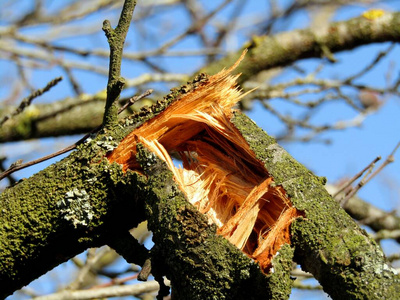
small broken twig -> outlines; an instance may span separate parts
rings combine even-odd
[[[378,156],[368,165],[365,168],[355,175],[342,186],[332,197],[335,198],[341,193],[345,190],[359,178],[369,169],[374,167],[375,163],[379,161],[381,158],[382,157]]]
[[[146,90],[145,92],[138,96],[135,96],[129,99],[130,100],[126,103],[118,110],[118,114],[119,114],[132,105],[138,101],[146,97],[152,93],[153,91],[153,89],[148,89],[150,90]]]
[[[395,161],[394,156],[394,155],[397,150],[400,146],[400,142],[399,141],[391,153],[382,164],[382,165],[378,167],[378,169],[374,172],[368,177],[367,177],[369,173],[366,174],[362,180],[358,183],[356,187],[352,188],[339,202],[342,207],[344,207],[348,200],[355,195],[358,191],[360,189],[373,178],[379,173],[389,164]],[[373,164],[369,164],[371,165],[367,168],[372,171]]]

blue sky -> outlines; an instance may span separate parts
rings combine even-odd
[[[353,128],[342,131],[324,133],[322,138],[328,138],[333,142],[328,145],[320,143],[282,143],[288,152],[318,175],[327,177],[328,182],[334,183],[344,177],[351,177],[366,166],[378,155],[384,159],[393,149],[400,138],[400,123],[398,119],[400,112],[400,102],[398,97],[391,96],[385,99],[385,105],[375,113],[367,118],[360,128]],[[386,167],[377,177],[359,192],[360,197],[387,211],[398,209],[400,202],[400,153],[397,153],[395,162]],[[379,45],[365,46],[355,50],[334,54],[339,63],[326,66],[320,74],[321,78],[340,78],[346,75],[356,73],[375,58],[378,51],[387,49],[388,43]],[[10,163],[20,158],[26,161],[51,153],[78,140],[80,136],[75,136],[55,139],[51,138],[38,141],[11,143],[1,146],[0,155],[7,155]],[[154,35],[158,32],[160,24],[170,24],[164,33],[163,40],[168,40],[181,32],[189,19],[183,10],[177,9],[171,21],[171,14],[167,12],[149,20],[150,24],[142,24],[149,27],[154,26]],[[381,88],[385,87],[385,75],[393,64],[398,73],[399,46],[396,46],[390,55],[358,82]],[[161,65],[173,72],[191,74],[202,65],[203,59],[198,57],[150,58],[153,63]],[[268,133],[279,134],[282,126],[274,116],[262,109],[260,103],[255,103],[254,109],[247,114]],[[320,110],[313,121],[323,124],[329,121],[347,119],[355,116],[355,112],[340,104],[331,104]],[[135,28],[131,28],[127,40],[127,51],[137,51],[155,49],[151,33],[144,39]],[[106,87],[107,77],[90,74],[84,71],[78,71],[74,73],[84,85],[85,92],[94,93]],[[85,37],[60,39],[59,44],[77,44],[84,48],[97,48],[106,46],[106,39],[101,32],[89,40]],[[64,81],[42,97],[34,101],[41,103],[73,95],[66,78]],[[32,73],[31,81],[35,87],[40,88],[53,78],[63,74],[57,67]],[[151,70],[143,64],[129,61],[124,63],[121,73],[127,78],[133,78]],[[309,15],[300,12],[289,22],[281,22],[288,30],[306,27],[309,21]],[[343,20],[358,16],[367,8],[352,6],[338,12],[334,19]],[[246,12],[255,16],[268,9],[266,2],[252,0],[244,8]],[[51,161],[24,170],[16,174],[17,178],[27,177],[51,163],[60,159],[58,158]],[[237,36],[230,38],[229,47],[240,47],[249,37],[244,30]],[[194,37],[177,44],[173,49],[195,49],[198,45],[198,39]],[[325,299],[321,294],[302,292],[292,295],[292,299],[311,299],[311,295],[316,299]],[[315,59],[302,61],[300,65],[309,71],[315,69],[320,61]],[[377,6],[389,10],[396,11],[400,10],[400,3],[395,0]],[[7,62],[0,59],[0,77],[5,69],[15,74],[16,70]],[[396,243],[384,242],[383,246],[387,252],[400,251]],[[107,59],[89,58],[89,62],[107,67]],[[291,107],[281,103],[280,109],[293,114],[299,113]],[[208,5],[208,10],[218,5],[221,1],[202,1]],[[99,20],[118,17],[105,11]],[[232,8],[228,8],[220,13],[227,20]],[[33,35],[42,32],[36,28],[26,32]],[[89,20],[76,21],[76,25],[84,26]],[[5,88],[0,88],[0,97],[5,96]],[[283,82],[294,74],[278,78]],[[76,59],[75,55],[66,55],[67,58]],[[57,1],[52,1],[51,5],[57,6]],[[149,86],[157,89],[160,85]],[[394,72],[393,77],[399,76]],[[59,267],[64,270],[66,266]],[[101,21],[98,26],[102,26]]]

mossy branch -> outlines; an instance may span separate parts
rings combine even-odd
[[[380,249],[332,199],[324,189],[322,179],[318,178],[292,158],[269,136],[244,115],[236,113],[232,121],[278,184],[283,186],[294,205],[305,213],[305,218],[295,222],[292,227],[292,248],[284,245],[273,260],[273,273],[268,276],[263,275],[256,264],[225,239],[215,234],[216,228],[187,201],[173,179],[173,175],[162,161],[144,148],[138,152],[138,160],[147,176],[131,171],[123,172],[119,164],[110,164],[104,157],[105,151],[116,144],[130,132],[162,111],[182,95],[207,82],[207,77],[201,76],[193,82],[174,91],[161,102],[149,109],[145,109],[126,120],[124,128],[116,128],[105,136],[100,135],[93,141],[81,145],[78,150],[60,162],[6,190],[0,197],[0,284],[3,297],[81,251],[89,247],[111,244],[125,256],[133,258],[130,251],[140,254],[138,263],[148,262],[148,253],[128,236],[127,230],[146,218],[154,236],[155,248],[151,250],[152,271],[156,278],[169,275],[177,299],[259,299],[263,297],[271,299],[286,299],[291,291],[290,269],[293,250],[296,259],[305,270],[312,272],[333,299],[377,299],[387,294],[395,300],[399,295],[399,278],[387,264]],[[110,238],[118,231],[125,237],[122,243]],[[34,271],[25,273],[26,268]]]
[[[5,190],[0,196],[0,300],[56,266],[90,247],[98,247],[108,243],[112,238],[115,232],[126,232],[144,219],[143,204],[140,205],[134,188],[142,178],[134,173],[124,174],[118,164],[110,165],[104,157],[106,149],[112,145],[116,137],[109,141],[106,137],[99,135],[94,141],[81,145],[79,149],[61,161],[28,178]],[[132,255],[137,251],[140,255],[139,247],[131,247]]]
[[[136,5],[136,1],[132,0],[126,0],[124,3],[117,27],[113,29],[109,21],[105,20],[102,28],[105,33],[110,49],[109,75],[107,87],[107,96],[103,121],[104,128],[111,128],[117,124],[118,110],[116,103],[125,84],[125,79],[121,75],[121,67],[123,48],[128,30],[131,22],[134,9]]]
[[[400,13],[385,11],[381,17],[372,20],[362,16],[344,21],[334,22],[323,28],[309,28],[280,33],[272,36],[255,36],[242,47],[248,49],[248,53],[244,62],[238,67],[237,72],[242,74],[239,80],[239,84],[241,84],[262,71],[277,67],[285,66],[302,59],[325,57],[344,50],[350,50],[362,45],[386,42],[397,42],[400,37]],[[222,59],[200,70],[209,74],[215,74],[224,67],[228,65],[232,65],[242,53],[243,49],[239,49],[236,53],[233,53]]]
[[[208,224],[207,219],[188,203],[172,179],[173,175],[160,160],[146,150],[141,153],[141,162],[148,176],[143,176],[131,171],[123,173],[120,165],[108,163],[104,156],[106,151],[134,129],[161,112],[183,94],[189,92],[208,80],[205,76],[199,76],[194,82],[177,89],[151,109],[145,109],[126,120],[125,127],[108,132],[106,136],[100,135],[91,142],[85,143],[65,159],[8,189],[0,197],[0,284],[2,288],[0,298],[6,296],[61,263],[78,254],[87,248],[109,244],[130,261],[141,264],[148,270],[148,252],[128,235],[127,231],[147,217],[157,245],[150,253],[152,272],[157,279],[166,274],[173,278],[172,284],[176,292],[193,299],[221,299],[260,298],[285,299],[289,296],[291,283],[289,271],[293,252],[290,248],[282,251],[274,266],[278,271],[268,277],[261,273],[258,265],[223,238],[215,234],[215,227]],[[145,200],[148,208],[144,212]],[[116,232],[123,238],[117,239]],[[33,271],[25,273],[26,268]]]
[[[276,183],[283,186],[295,207],[305,212],[305,217],[299,219],[292,224],[292,242],[295,249],[295,258],[305,271],[312,273],[322,286],[324,290],[334,299],[395,299],[400,298],[400,277],[396,270],[389,266],[380,247],[353,220],[328,193],[323,186],[327,179],[317,177],[292,157],[268,135],[243,114],[237,113],[232,121],[246,139],[251,148],[264,163]]]

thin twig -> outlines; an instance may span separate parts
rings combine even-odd
[[[397,43],[393,43],[384,51],[379,52],[377,56],[375,58],[371,63],[364,67],[364,69],[357,73],[349,77],[345,80],[344,79],[345,83],[349,84],[356,79],[364,75],[365,74],[378,64],[380,60],[384,58],[388,53],[392,51],[396,44]]]
[[[76,148],[76,147],[83,139],[83,138],[76,143],[56,152],[38,159],[25,163],[20,163],[22,164],[15,163],[10,166],[7,170],[0,174],[0,180],[19,170],[23,169],[42,162],[50,159],[70,151]],[[86,139],[89,135],[88,133],[84,138]]]
[[[199,32],[207,23],[207,22],[212,18],[228,4],[232,1],[230,0],[225,0],[225,1],[221,3],[218,7],[203,18],[199,20],[196,20],[190,27],[186,29],[186,31],[182,33],[168,41],[155,51],[157,53],[162,53],[176,44],[189,35]]]
[[[56,152],[35,160],[25,163],[16,163],[12,164],[9,168],[0,174],[0,182],[4,178],[17,171],[45,161],[63,154],[75,149],[79,145],[85,141],[90,135],[96,133],[102,128],[102,124],[88,133],[83,137],[79,140],[73,144],[67,147]],[[132,97],[124,106],[119,109],[118,114],[119,114],[128,107],[138,101],[142,99],[151,94],[153,90],[150,89],[145,91],[145,92],[138,96]]]
[[[70,68],[66,65],[62,65],[62,67],[64,70],[70,82],[74,92],[76,96],[83,94],[83,91],[77,80],[74,77],[72,73],[71,68]]]
[[[44,88],[36,90],[27,97],[22,100],[20,104],[15,110],[15,111],[10,114],[3,117],[3,118],[0,122],[0,126],[1,126],[8,120],[23,112],[25,108],[29,106],[35,98],[36,98],[42,95],[48,91],[53,87],[59,82],[62,80],[62,77],[57,77],[49,82]]]
[[[342,207],[345,206],[349,199],[355,195],[357,191],[361,189],[371,178],[372,177],[367,177],[371,174],[374,167],[374,165],[371,165],[363,177],[354,188],[351,188],[346,194],[344,198],[339,201]]]
[[[245,6],[248,2],[246,1],[238,1],[235,8],[233,9],[231,14],[228,19],[229,21],[221,28],[219,30],[216,37],[212,43],[212,47],[216,49],[220,48],[221,44],[223,41],[229,34],[234,28],[237,22],[238,22],[238,18],[243,11]],[[213,55],[209,55],[206,62],[210,63],[215,60],[216,56],[215,54]]]
[[[159,288],[159,283],[155,281],[150,281],[148,282],[138,283],[130,285],[114,286],[96,289],[83,290],[75,291],[61,291],[53,294],[32,298],[38,300],[47,300],[70,299],[72,300],[77,299],[83,300],[84,299],[105,298],[110,297],[135,296],[139,296],[141,294],[151,292],[156,292]],[[168,285],[169,285],[169,281],[166,280]]]
[[[91,287],[90,289],[97,289],[111,286],[122,285],[127,282],[138,278],[138,274],[134,274],[123,278],[114,278],[108,282]]]
[[[22,64],[21,59],[18,55],[12,55],[12,57],[15,61],[16,66],[18,71],[19,76],[24,86],[32,93],[36,90],[35,89],[29,82],[27,78],[26,71]]]
[[[391,153],[382,164],[382,165],[378,167],[378,169],[367,178],[362,178],[364,179],[360,181],[355,188],[350,191],[344,198],[339,201],[342,207],[346,204],[349,199],[355,195],[358,191],[360,189],[366,184],[379,173],[389,164],[395,161],[394,156],[394,155],[397,150],[400,146],[400,142],[398,142],[398,143],[395,147]]]
[[[152,93],[153,91],[153,89],[148,89],[150,90],[147,90],[143,93],[141,95],[135,96],[129,99],[129,101],[122,106],[118,111],[118,115],[119,114],[132,105],[138,101],[146,97]]]
[[[382,157],[378,156],[369,164],[362,170],[345,183],[332,197],[335,198],[352,184],[359,178],[369,169],[374,166],[376,162],[378,162],[381,158]]]
[[[80,269],[74,281],[68,285],[67,290],[76,290],[81,289],[86,278],[89,273],[94,271],[93,267],[97,262],[103,258],[105,254],[109,251],[109,247],[103,247],[98,250],[98,252],[96,248],[92,248],[87,251],[87,256],[86,261],[82,267]]]
[[[3,165],[3,164],[6,159],[6,157],[0,157],[0,171],[3,172],[5,171],[5,169]],[[9,184],[12,185],[18,181],[13,177],[14,176],[9,175],[8,176]]]

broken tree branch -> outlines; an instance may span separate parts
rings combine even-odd
[[[219,290],[223,286],[222,293],[233,292],[229,282],[235,281],[234,292],[241,296],[251,292],[259,295],[267,293],[271,286],[266,284],[268,280],[259,270],[258,265],[221,237],[215,235],[215,227],[210,225],[205,218],[190,205],[172,181],[172,173],[166,169],[157,171],[162,177],[162,186],[155,175],[148,179],[136,172],[129,171],[123,173],[120,164],[109,164],[105,157],[106,151],[113,148],[126,134],[161,112],[178,97],[196,88],[202,76],[197,81],[176,90],[151,109],[145,109],[127,119],[123,128],[117,128],[106,136],[100,134],[91,141],[80,145],[77,150],[61,161],[8,189],[0,195],[0,282],[3,287],[1,297],[8,295],[60,263],[88,248],[110,243],[115,232],[126,232],[145,218],[143,210],[144,200],[155,203],[166,201],[171,205],[185,204],[179,211],[184,214],[187,227],[180,225],[180,230],[187,230],[202,223],[205,231],[200,232],[192,231],[181,235],[179,243],[183,248],[189,237],[196,239],[196,234],[207,240],[199,258],[214,257],[205,264],[213,274],[219,274],[216,281],[211,278],[213,286],[204,285],[200,288],[210,292]],[[163,274],[163,266],[157,262],[164,260],[157,254],[164,252],[153,248],[151,256],[153,274]],[[284,293],[289,295],[291,282],[289,274],[292,263],[283,264],[280,260],[276,264],[276,268],[285,268],[289,265],[288,272],[284,273],[285,280],[276,279],[275,281],[285,283]],[[158,193],[163,186],[177,196],[173,202],[169,196]],[[143,166],[154,168],[159,165],[143,157]],[[17,226],[10,224],[16,217],[19,221]],[[134,247],[128,247],[125,252],[133,251]],[[291,250],[287,249],[285,253],[290,257]],[[164,222],[159,226],[168,226],[169,222]],[[33,272],[25,272],[26,268],[32,268]],[[121,252],[123,247],[114,245]],[[179,259],[186,259],[183,252]],[[187,218],[187,213],[195,219]],[[18,244],[18,248],[11,245]],[[170,213],[175,213],[173,208]]]
[[[236,299],[289,298],[292,282],[290,276],[293,256],[305,271],[311,272],[333,299],[362,299],[398,298],[400,287],[399,276],[387,263],[381,250],[327,193],[323,185],[325,180],[317,177],[295,160],[256,124],[240,112],[231,110],[231,105],[240,99],[240,93],[234,86],[234,77],[228,76],[231,69],[210,78],[203,74],[170,94],[155,105],[127,118],[124,123],[82,145],[68,157],[10,188],[0,195],[0,280],[2,297],[86,248],[108,243],[115,232],[122,232],[146,218],[156,246],[150,252],[152,274],[159,282],[164,275],[170,278],[175,298],[203,299],[230,297]],[[242,252],[227,240],[235,241],[235,230],[250,225],[257,231],[258,222],[250,221],[248,213],[232,225],[232,236],[221,236],[229,223],[221,224],[208,212],[212,203],[196,209],[196,194],[199,201],[208,200],[195,192],[212,187],[220,188],[223,183],[222,197],[214,200],[232,201],[235,197],[253,211],[265,213],[272,224],[265,224],[258,231],[259,236],[250,235],[243,242]],[[253,248],[267,243],[270,232],[275,234],[272,250],[257,255]],[[167,151],[182,153],[184,169],[175,169]],[[210,149],[223,153],[208,164],[195,165],[200,161],[214,158],[208,155]],[[240,205],[222,209],[222,213],[244,211]],[[200,169],[214,164],[212,176],[204,178],[209,169]],[[290,218],[281,223],[282,217],[294,211],[296,219]],[[224,182],[216,184],[212,179],[218,176],[221,171]],[[163,285],[159,299],[168,291]],[[234,196],[232,189],[244,194]],[[217,188],[208,197],[219,194]],[[28,268],[34,272],[24,272]]]

